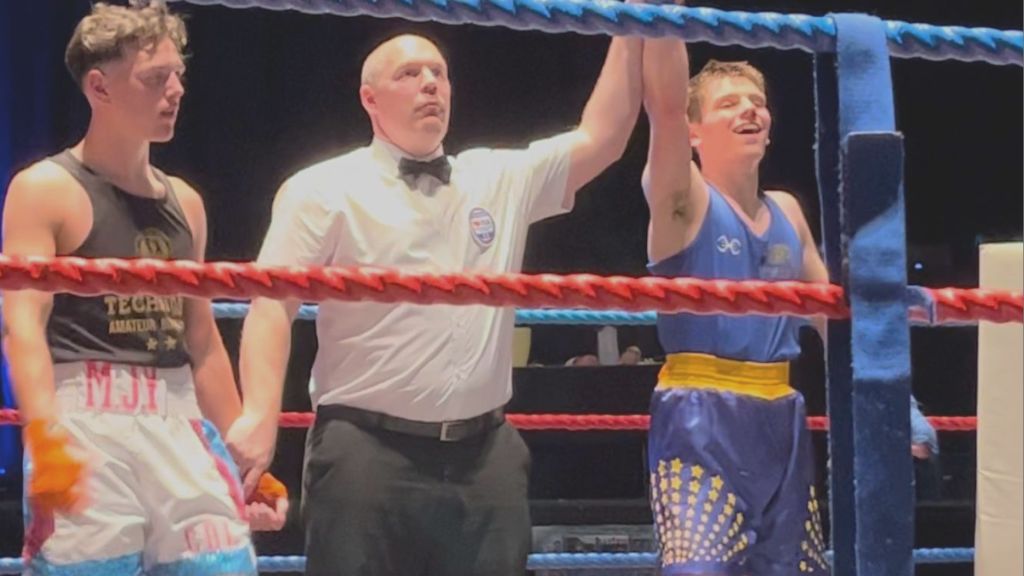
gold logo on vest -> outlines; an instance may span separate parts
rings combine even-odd
[[[798,265],[794,261],[793,255],[790,249],[786,244],[779,243],[768,246],[763,256],[759,270],[759,278],[769,280],[791,280],[799,277],[799,270]]]
[[[789,263],[790,257],[790,251],[788,246],[784,244],[775,244],[768,247],[766,258],[768,265],[775,266],[781,266]]]
[[[143,338],[146,351],[174,350],[179,347],[185,330],[183,297],[177,296],[123,296],[109,295],[104,297],[108,321],[108,334],[133,334]],[[164,232],[156,228],[146,228],[137,235],[134,242],[136,255],[141,258],[172,259],[171,241]]]
[[[171,242],[164,232],[155,228],[146,228],[135,238],[135,250],[137,256],[144,258],[171,259]]]

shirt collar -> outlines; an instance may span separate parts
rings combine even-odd
[[[379,137],[374,137],[370,146],[372,156],[380,165],[397,174],[398,166],[401,159],[406,157],[411,159],[427,161],[444,155],[443,145],[440,146],[432,153],[422,157],[415,157],[407,153],[397,146]]]

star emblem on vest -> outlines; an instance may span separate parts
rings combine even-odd
[[[489,247],[494,240],[496,235],[496,226],[493,218],[484,208],[476,207],[471,210],[469,216],[470,232],[475,242],[483,248]]]
[[[724,253],[728,253],[734,255],[740,255],[742,248],[742,244],[738,238],[729,238],[725,235],[720,235],[716,241],[716,247],[719,252]]]

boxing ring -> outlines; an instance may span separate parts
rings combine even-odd
[[[809,427],[829,431],[832,565],[834,575],[912,575],[914,563],[972,562],[974,549],[913,549],[913,502],[909,428],[910,368],[909,326],[1024,322],[1024,296],[1019,292],[970,289],[933,289],[907,286],[902,137],[895,129],[890,57],[962,61],[1021,66],[1024,62],[1024,36],[1021,32],[889,22],[859,14],[836,14],[825,17],[768,13],[747,13],[595,0],[185,0],[194,3],[343,15],[365,15],[559,32],[679,37],[689,41],[754,48],[799,49],[814,54],[818,179],[826,262],[834,285],[787,282],[736,282],[683,279],[505,274],[415,274],[392,270],[349,268],[273,268],[246,263],[100,259],[0,257],[0,290],[35,289],[84,295],[179,295],[240,300],[256,297],[297,298],[307,302],[347,300],[517,307],[517,323],[651,324],[657,312],[823,315],[830,319],[827,367],[829,418],[809,418]],[[525,430],[645,430],[648,422],[646,415],[512,415],[508,421]],[[612,553],[604,554],[532,554],[529,569],[638,568],[659,565],[655,553]],[[305,559],[298,556],[259,557],[260,572],[302,571]],[[938,430],[970,431],[978,424],[973,418],[932,418]],[[246,305],[222,301],[214,306],[219,318],[244,317]],[[308,427],[312,414],[282,414],[283,427]],[[0,559],[0,573],[15,573],[22,567],[19,559]],[[0,424],[17,424],[15,412],[0,412]],[[316,307],[303,306],[299,319],[315,319]]]

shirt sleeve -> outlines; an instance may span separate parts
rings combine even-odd
[[[571,211],[575,198],[565,196],[572,150],[580,135],[575,132],[566,132],[556,136],[532,142],[526,150],[510,151],[512,177],[518,181],[521,187],[525,204],[525,213],[531,223],[552,216]]]
[[[915,398],[911,397],[911,410],[910,414],[911,424],[911,442],[914,444],[926,444],[929,448],[932,454],[939,454],[939,448],[937,434],[934,428],[920,410],[918,403]]]
[[[270,226],[265,237],[257,262],[263,265],[286,266],[308,266],[328,264],[334,241],[333,232],[337,224],[337,217],[330,208],[320,201],[315,189],[289,181],[284,184],[275,199]]]

